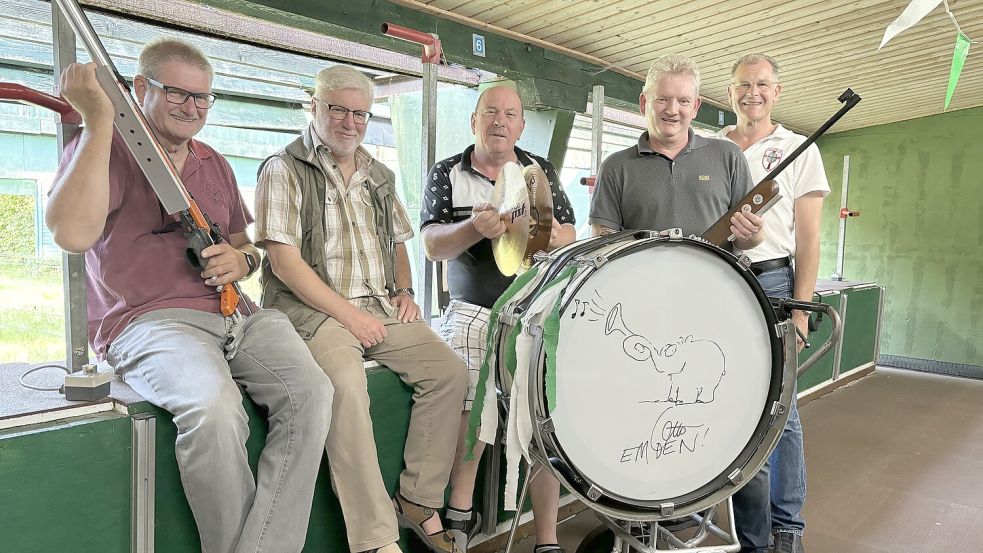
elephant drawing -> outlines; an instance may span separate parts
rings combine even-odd
[[[669,375],[670,385],[666,398],[657,400],[679,404],[712,403],[716,391],[725,373],[725,355],[717,343],[708,339],[696,339],[692,336],[687,336],[659,347],[654,346],[648,339],[629,330],[623,321],[620,302],[609,311],[605,324],[605,335],[610,335],[617,332],[624,335],[623,347],[626,354],[636,361],[643,362],[651,362],[658,373]]]

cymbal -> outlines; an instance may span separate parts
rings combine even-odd
[[[539,166],[531,165],[524,168],[523,172],[529,192],[531,204],[530,212],[531,218],[529,233],[529,239],[523,261],[526,266],[531,266],[533,255],[540,251],[546,251],[550,241],[553,219],[552,191],[548,178],[543,170]]]
[[[493,254],[498,268],[504,275],[511,276],[531,265],[533,254],[548,247],[552,222],[552,194],[546,174],[538,166],[520,167],[517,163],[509,162],[503,166],[496,181],[493,202],[506,226],[506,233],[492,241]]]

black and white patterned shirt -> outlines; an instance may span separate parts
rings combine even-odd
[[[421,211],[421,231],[430,225],[455,223],[469,219],[474,205],[493,201],[494,181],[473,168],[470,160],[475,145],[471,145],[462,153],[436,163],[429,171]],[[448,282],[451,298],[490,308],[515,278],[502,275],[495,263],[492,252],[491,240],[483,239],[449,262]],[[553,203],[553,216],[560,224],[575,224],[575,219],[572,207],[560,183],[558,174],[552,164],[544,158],[525,152],[516,146],[515,153],[521,165],[526,166],[535,164],[544,171],[550,183]]]

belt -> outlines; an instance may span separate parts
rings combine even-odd
[[[791,266],[791,259],[787,256],[785,257],[772,259],[753,263],[749,266],[755,276],[761,275],[763,273],[772,270]]]

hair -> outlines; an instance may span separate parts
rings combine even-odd
[[[776,82],[779,82],[779,64],[775,59],[768,55],[757,53],[742,56],[732,66],[731,74],[732,78],[741,64],[755,64],[764,61],[770,64]]]
[[[699,93],[701,81],[700,72],[695,62],[691,59],[681,54],[669,54],[660,57],[653,62],[648,72],[642,92],[647,96],[655,87],[657,82],[664,77],[676,75],[684,75],[691,76],[694,82],[695,94],[699,97]]]
[[[210,78],[214,77],[214,70],[208,59],[200,49],[193,45],[180,39],[165,37],[161,37],[151,41],[145,45],[138,57],[138,74],[153,79],[158,79],[161,68],[164,64],[174,61],[183,62],[206,71]]]
[[[351,67],[343,65],[336,65],[319,71],[315,77],[315,85],[313,97],[321,99],[325,93],[345,89],[357,89],[363,91],[369,99],[370,103],[374,102],[374,84],[365,74]]]
[[[497,88],[506,88],[514,91],[519,100],[520,110],[520,114],[524,119],[524,105],[521,96],[515,88],[507,84],[498,84],[487,88],[481,92],[475,105],[474,112],[477,114],[479,107],[487,94],[491,91]]]

